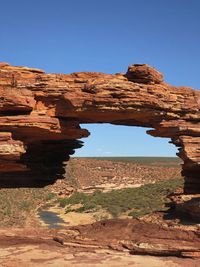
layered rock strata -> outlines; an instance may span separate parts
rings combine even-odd
[[[75,149],[83,146],[79,139],[89,136],[89,131],[80,128],[80,123],[108,123],[122,125],[149,127],[153,129],[147,132],[154,136],[171,138],[171,142],[179,148],[179,156],[183,161],[183,169],[182,173],[185,178],[185,193],[199,193],[200,187],[200,91],[187,87],[174,87],[164,82],[162,74],[150,66],[143,64],[136,64],[129,67],[127,73],[109,74],[90,72],[86,72],[67,74],[47,74],[42,70],[24,67],[13,67],[6,63],[0,63],[0,185],[5,185],[9,180],[12,187],[12,180],[19,186],[31,185],[36,181],[36,185],[52,182],[64,175],[64,167],[66,162]]]

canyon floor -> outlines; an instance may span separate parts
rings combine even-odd
[[[44,188],[0,189],[0,266],[12,267],[53,266],[65,267],[72,266],[135,266],[142,267],[151,266],[155,267],[178,266],[196,267],[200,265],[200,238],[199,225],[181,220],[173,214],[168,212],[170,201],[167,196],[174,193],[178,195],[182,188],[182,179],[180,173],[180,161],[176,159],[148,158],[72,158],[66,166],[66,178]],[[52,221],[45,212],[56,215],[57,221]]]

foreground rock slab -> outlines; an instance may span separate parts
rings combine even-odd
[[[158,225],[142,222],[138,220],[130,220],[111,220],[99,222],[89,225],[63,228],[58,230],[39,229],[22,229],[18,228],[0,229],[0,265],[9,267],[46,266],[58,266],[62,267],[69,266],[138,266],[144,267],[151,266],[153,267],[158,266],[165,267],[170,266],[174,267],[185,266],[198,266],[200,263],[200,240],[198,232],[190,231],[185,231],[178,229],[163,228]],[[155,255],[158,257],[149,256],[147,255]]]
[[[194,266],[194,261],[190,260],[185,261],[183,266],[183,261],[172,258],[169,259],[157,258],[149,256],[131,256],[127,253],[125,253],[102,249],[93,252],[80,250],[81,251],[73,251],[69,249],[52,246],[44,245],[27,245],[23,246],[16,246],[11,249],[6,248],[0,249],[1,256],[0,261],[1,266],[8,267],[51,267],[72,267],[70,266],[79,267],[119,267],[123,266],[144,267],[165,267]],[[15,257],[10,254],[12,253],[17,255]],[[189,261],[193,265],[187,265]]]

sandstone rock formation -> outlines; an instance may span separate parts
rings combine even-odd
[[[91,72],[87,72],[67,74],[47,74],[42,70],[23,67],[13,67],[6,63],[0,63],[0,187],[10,181],[10,187],[14,182],[16,186],[31,185],[37,179],[36,185],[53,182],[54,180],[63,176],[65,163],[76,148],[82,147],[82,142],[78,140],[89,135],[88,131],[80,127],[79,123],[108,123],[122,125],[150,127],[153,129],[147,132],[154,136],[171,138],[173,144],[179,147],[179,156],[183,161],[183,169],[182,173],[185,178],[185,193],[195,193],[200,192],[200,91],[185,87],[177,87],[171,86],[164,82],[162,74],[150,66],[143,64],[130,65],[126,74],[117,74],[113,75]]]
[[[71,267],[69,266],[82,267],[96,266],[117,267],[139,266],[146,267],[152,266],[167,267],[196,267],[200,265],[200,239],[198,231],[188,231],[163,227],[155,224],[142,222],[135,219],[117,219],[98,222],[89,225],[71,226],[60,229],[2,228],[0,232],[0,265],[8,267],[20,266],[21,267],[33,266],[42,267],[52,266]],[[142,256],[143,254],[157,256],[159,257]]]

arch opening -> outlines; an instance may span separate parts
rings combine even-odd
[[[164,179],[181,178],[181,166],[182,160],[176,156],[177,152],[177,148],[173,145],[171,143],[170,139],[164,138],[153,137],[145,133],[150,129],[142,127],[138,127],[107,124],[82,124],[82,127],[89,129],[90,134],[89,138],[84,139],[84,144],[82,148],[74,151],[76,152],[71,157],[71,161],[75,163],[74,169],[78,169],[74,178],[79,180],[80,175],[81,176],[83,187],[85,177],[89,176],[90,183],[87,180],[87,186],[94,185],[93,178],[96,179],[92,175],[97,175],[101,180],[102,176],[114,177],[116,181],[122,177],[131,177],[132,181],[129,185],[138,183],[138,179],[137,175],[141,176],[142,172],[142,183],[149,183],[148,178],[151,177],[150,182],[156,182],[156,179],[161,180],[159,174],[163,174]],[[98,160],[108,161],[110,162],[107,167],[103,167],[103,169],[108,169],[106,175],[105,173],[101,174],[101,171],[93,171],[93,169],[98,170]],[[129,172],[126,171],[130,163],[138,165],[136,173],[134,168]],[[115,162],[128,163],[127,166],[123,165],[115,166],[117,168],[113,168]],[[168,173],[168,169],[162,167],[174,167],[178,170],[171,169]],[[112,179],[110,177],[107,181],[103,179],[105,183],[109,182],[110,183]],[[115,177],[116,173],[120,173],[120,175]],[[148,166],[152,167],[150,169],[146,168]],[[81,172],[82,167],[85,171]],[[78,166],[79,160],[81,168],[79,166]],[[157,170],[154,172],[153,167]],[[145,172],[147,172],[146,178],[145,176]],[[90,168],[90,161],[92,167]],[[156,176],[154,180],[154,175]]]
[[[155,138],[152,136],[147,134],[147,131],[152,130],[151,128],[132,126],[117,125],[106,123],[99,124],[81,124],[81,127],[86,128],[90,132],[90,136],[88,138],[82,139],[84,141],[84,145],[79,149],[75,150],[73,157],[173,157],[177,158],[177,154],[178,150],[175,146],[171,144],[171,140],[168,138],[161,138],[157,137]]]

